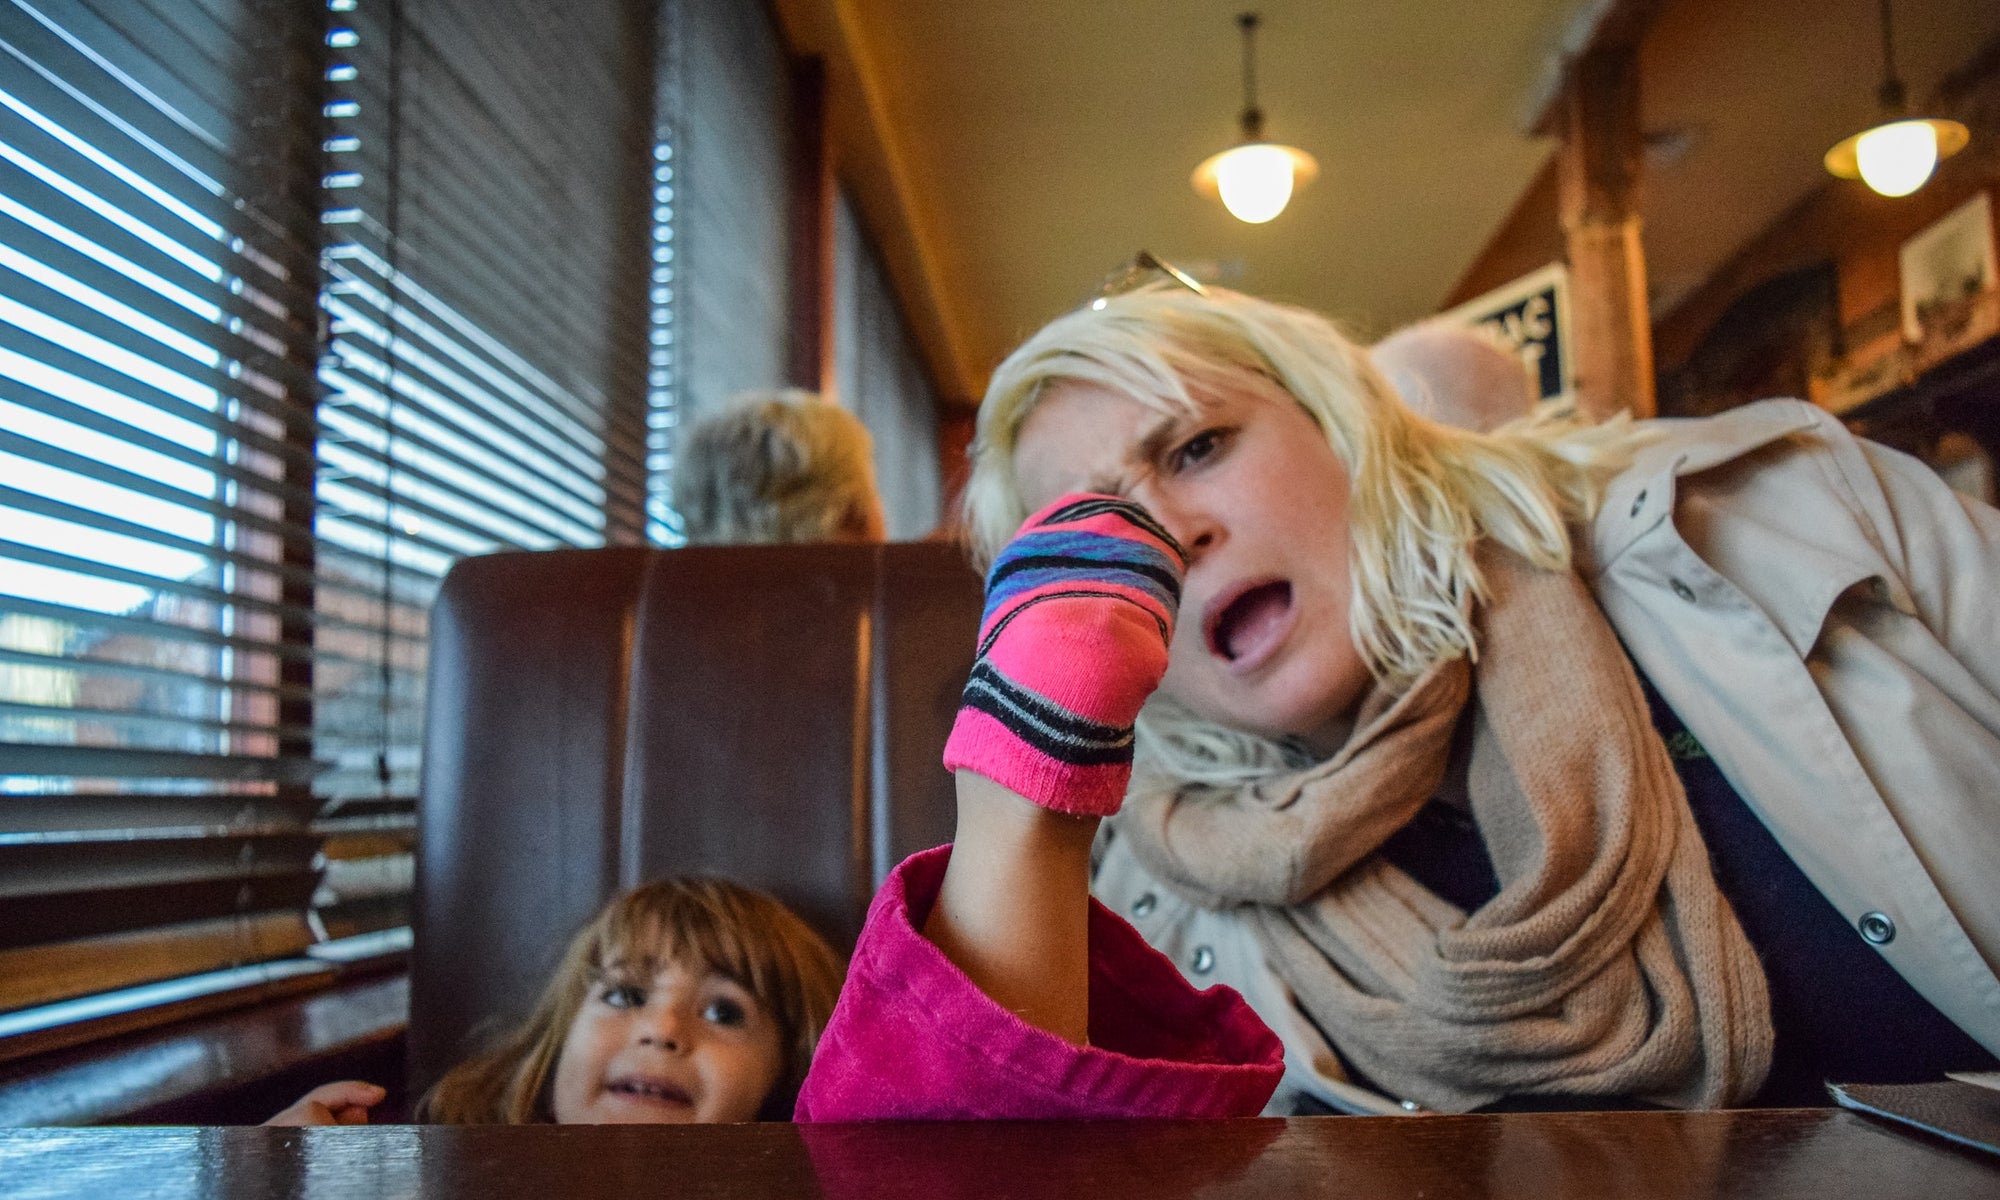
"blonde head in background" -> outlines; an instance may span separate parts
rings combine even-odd
[[[1404,328],[1378,342],[1370,353],[1376,365],[1411,408],[1434,422],[1485,433],[1532,414],[1539,398],[1536,384],[1519,355],[1484,330],[1427,320]]]
[[[870,433],[855,415],[809,391],[791,389],[742,394],[686,430],[675,455],[672,494],[690,545],[754,543],[861,542],[884,540],[886,523],[876,487]]]

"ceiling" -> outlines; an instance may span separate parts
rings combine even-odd
[[[1322,309],[1371,337],[1436,309],[1546,163],[1554,144],[1529,134],[1560,58],[1613,9],[1652,11],[1641,55],[1644,123],[1661,143],[1647,181],[1645,238],[1658,315],[1812,189],[1827,184],[1818,156],[1872,115],[1880,67],[1875,0],[1422,0],[1262,0],[1258,84],[1269,135],[1315,154],[1323,172],[1275,221],[1245,226],[1190,188],[1187,175],[1200,160],[1231,143],[1241,101],[1236,13],[1251,0],[777,0],[794,48],[828,59],[829,103],[842,176],[875,230],[946,398],[975,402],[994,363],[1031,330],[1091,294],[1099,280],[1141,246],[1229,286]],[[2000,30],[2000,5],[1987,0],[1905,0],[1897,6],[1897,63],[1918,103]]]

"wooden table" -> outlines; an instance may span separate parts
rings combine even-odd
[[[912,1124],[712,1127],[384,1127],[288,1130],[247,1127],[160,1127],[0,1130],[0,1195],[12,1200],[89,1196],[93,1200],[322,1198],[503,1200],[507,1198],[824,1197],[834,1200],[939,1200],[991,1196],[1096,1200],[1189,1197],[1522,1197],[1799,1197],[1805,1200],[1900,1196],[1934,1200],[2000,1197],[2000,1160],[1910,1136],[1858,1115],[1831,1109],[1686,1114],[1665,1112],[1170,1122]]]

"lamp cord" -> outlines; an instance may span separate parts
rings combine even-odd
[[[387,177],[385,257],[387,274],[384,351],[385,365],[383,428],[384,432],[383,541],[381,558],[380,655],[378,666],[378,714],[380,739],[375,768],[380,795],[386,799],[392,792],[393,773],[390,760],[394,739],[394,705],[393,626],[395,617],[393,552],[396,540],[397,418],[401,349],[400,315],[403,302],[403,283],[400,272],[403,128],[405,52],[405,15],[402,0],[389,0],[388,89],[385,173]]]
[[[1878,98],[1884,108],[1900,114],[1907,108],[1907,97],[1904,85],[1897,75],[1895,65],[1891,5],[1893,0],[1881,0],[1880,6],[1884,75]]]
[[[1241,118],[1242,130],[1247,141],[1260,140],[1262,135],[1262,114],[1256,103],[1256,82],[1254,36],[1260,20],[1256,12],[1246,12],[1238,15],[1237,22],[1243,33],[1243,53],[1242,68],[1244,91],[1244,107]]]

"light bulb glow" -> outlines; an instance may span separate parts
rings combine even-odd
[[[1855,155],[1861,178],[1872,189],[1885,196],[1898,197],[1912,193],[1928,180],[1938,161],[1937,137],[1930,123],[1923,120],[1905,120],[1882,125],[1860,135],[1855,144]]]
[[[1230,213],[1246,223],[1257,224],[1268,222],[1285,209],[1294,189],[1294,164],[1290,153],[1283,147],[1266,143],[1255,143],[1236,147],[1220,156],[1215,165],[1215,181],[1223,204]]]

